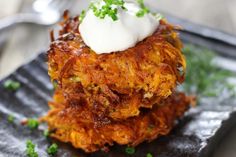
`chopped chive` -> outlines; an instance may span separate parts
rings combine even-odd
[[[31,129],[37,129],[39,125],[39,123],[37,119],[28,119],[27,122],[27,126]]]
[[[47,130],[44,130],[43,135],[47,138],[48,138],[50,134],[49,130],[45,129]]]
[[[136,14],[137,17],[143,17],[145,13],[143,10],[139,10]]]
[[[50,155],[55,155],[57,153],[58,149],[58,145],[54,143],[52,145],[47,148],[47,153]]]
[[[136,14],[137,17],[142,17],[146,14],[150,12],[150,10],[145,6],[144,1],[145,0],[137,0],[137,1],[139,4],[141,8]]]
[[[118,9],[122,9],[126,11],[129,10],[123,5],[125,5],[125,1],[123,0],[103,0],[104,4],[100,5],[102,6],[96,5],[99,3],[95,2],[90,3],[89,8],[90,9],[93,11],[94,15],[100,18],[100,19],[104,19],[107,15],[108,16],[114,21],[118,20],[117,11]],[[144,0],[137,0],[138,5],[139,3],[140,9],[136,14],[137,17],[142,17],[146,14],[150,13],[150,12],[149,8],[146,7],[144,3]],[[83,20],[85,12],[82,11],[80,19],[80,21]]]
[[[82,22],[86,14],[86,11],[84,10],[83,9],[79,17],[79,21]]]
[[[55,79],[52,83],[53,85],[53,89],[56,89],[58,86],[57,80],[56,82]]]
[[[38,154],[35,150],[35,144],[33,144],[31,140],[27,140],[26,145],[26,153],[27,157],[38,157]]]
[[[147,152],[146,157],[152,157],[154,156],[150,153],[148,153]]]
[[[8,115],[8,118],[7,119],[9,123],[13,123],[15,118],[13,115]]]
[[[160,20],[164,18],[164,16],[162,14],[158,13],[152,13],[152,15],[157,19],[155,20]]]
[[[4,84],[4,88],[12,91],[15,91],[20,88],[20,83],[16,81],[14,81],[10,79],[9,79],[5,81]]]
[[[95,16],[100,17],[98,18],[103,19],[107,16],[109,17],[114,21],[118,20],[117,12],[118,8],[120,8],[124,10],[128,10],[124,7],[124,0],[103,0],[104,4],[100,7],[99,8],[94,4],[96,3],[91,3],[89,7],[93,12]]]
[[[135,152],[135,148],[131,147],[126,147],[125,152],[130,155],[134,154]]]

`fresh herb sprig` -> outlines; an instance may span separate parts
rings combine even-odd
[[[215,57],[215,53],[207,49],[203,48],[196,47],[192,45],[186,45],[184,49],[183,50],[184,55],[185,53],[187,64],[187,69],[185,82],[183,85],[184,88],[187,93],[194,94],[201,96],[211,97],[215,96],[219,96],[222,94],[223,90],[226,90],[232,93],[231,91],[235,90],[235,86],[226,81],[228,77],[234,77],[236,76],[233,72],[220,68],[213,63],[213,61]]]

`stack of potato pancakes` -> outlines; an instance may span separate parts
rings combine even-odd
[[[98,54],[85,45],[78,30],[79,24],[79,17],[70,18],[65,14],[64,20],[61,24],[62,28],[59,33],[59,38],[55,41],[52,34],[52,42],[48,54],[49,74],[53,82],[57,83],[54,96],[53,101],[49,102],[50,110],[43,120],[47,122],[51,132],[51,136],[63,142],[70,142],[74,147],[82,149],[87,152],[93,152],[98,150],[107,148],[115,143],[123,145],[135,146],[144,141],[151,141],[162,135],[168,134],[175,124],[176,119],[180,118],[189,107],[190,99],[182,93],[176,91],[176,86],[184,81],[186,65],[184,56],[181,51],[182,44],[176,32],[177,28],[167,23],[166,20],[161,20],[157,29],[153,35],[140,42],[135,46],[124,51],[114,52],[106,54]]]

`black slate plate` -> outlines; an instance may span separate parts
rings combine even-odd
[[[37,144],[37,150],[40,157],[47,157],[46,149],[50,143],[57,142],[60,148],[57,154],[58,157],[70,157],[74,156],[85,157],[85,156],[96,157],[106,156],[121,157],[127,156],[125,152],[125,147],[121,146],[114,146],[108,154],[101,152],[90,154],[84,154],[81,150],[77,150],[68,144],[61,143],[57,141],[52,141],[43,137],[41,128],[38,130],[32,131],[24,126],[20,125],[22,119],[30,117],[39,117],[46,113],[48,109],[47,105],[47,101],[50,100],[53,92],[53,88],[49,80],[47,73],[46,59],[45,54],[41,54],[34,60],[28,64],[24,65],[11,75],[0,82],[0,157],[21,157],[25,156],[25,146],[26,140],[30,139]],[[236,123],[236,103],[231,99],[220,103],[218,100],[208,101],[192,109],[180,120],[178,124],[168,136],[164,136],[150,143],[144,143],[136,148],[136,153],[131,156],[140,157],[145,157],[147,153],[152,152],[153,156],[164,157],[209,157],[219,142]],[[174,18],[169,19],[184,26],[191,26],[194,30],[188,29],[181,32],[181,37],[184,41],[188,41],[194,44],[205,46],[214,50],[225,56],[235,57],[236,52],[236,47],[233,41],[236,39],[233,37],[229,40],[224,40],[215,34],[221,35],[221,33],[206,28],[190,24]],[[20,82],[22,86],[20,89],[15,92],[9,91],[3,88],[3,82],[9,78]],[[16,118],[14,123],[10,123],[6,120],[8,115],[12,115]],[[209,31],[204,36],[200,33],[206,29]]]

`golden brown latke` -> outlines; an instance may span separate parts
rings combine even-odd
[[[154,105],[152,110],[148,109],[142,110],[139,116],[126,119],[122,121],[112,121],[106,124],[96,125],[93,120],[93,116],[90,111],[84,110],[81,106],[71,103],[73,101],[65,101],[61,92],[57,91],[54,97],[54,102],[51,102],[50,105],[51,109],[46,117],[42,119],[47,122],[49,126],[49,129],[54,132],[51,135],[51,136],[61,141],[66,142],[70,142],[74,147],[83,149],[87,152],[93,152],[106,147],[107,146],[116,143],[123,145],[127,144],[131,146],[135,146],[144,141],[151,141],[160,136],[168,134],[172,128],[176,119],[183,115],[188,108],[191,100],[182,93],[175,93],[167,98],[166,100],[162,100],[160,104]]]
[[[153,105],[168,97],[172,92],[178,83],[182,83],[184,79],[185,69],[185,59],[181,52],[182,46],[174,27],[168,24],[165,20],[161,20],[160,24],[155,33],[135,46],[124,51],[105,54],[97,54],[85,45],[78,30],[79,23],[77,17],[69,19],[68,16],[62,24],[63,28],[60,32],[60,37],[51,44],[48,54],[49,74],[52,80],[57,81],[67,100],[80,99],[79,105],[83,106],[99,117],[107,117],[118,120],[125,119],[129,117],[138,116],[140,112],[140,108],[152,108]]]

